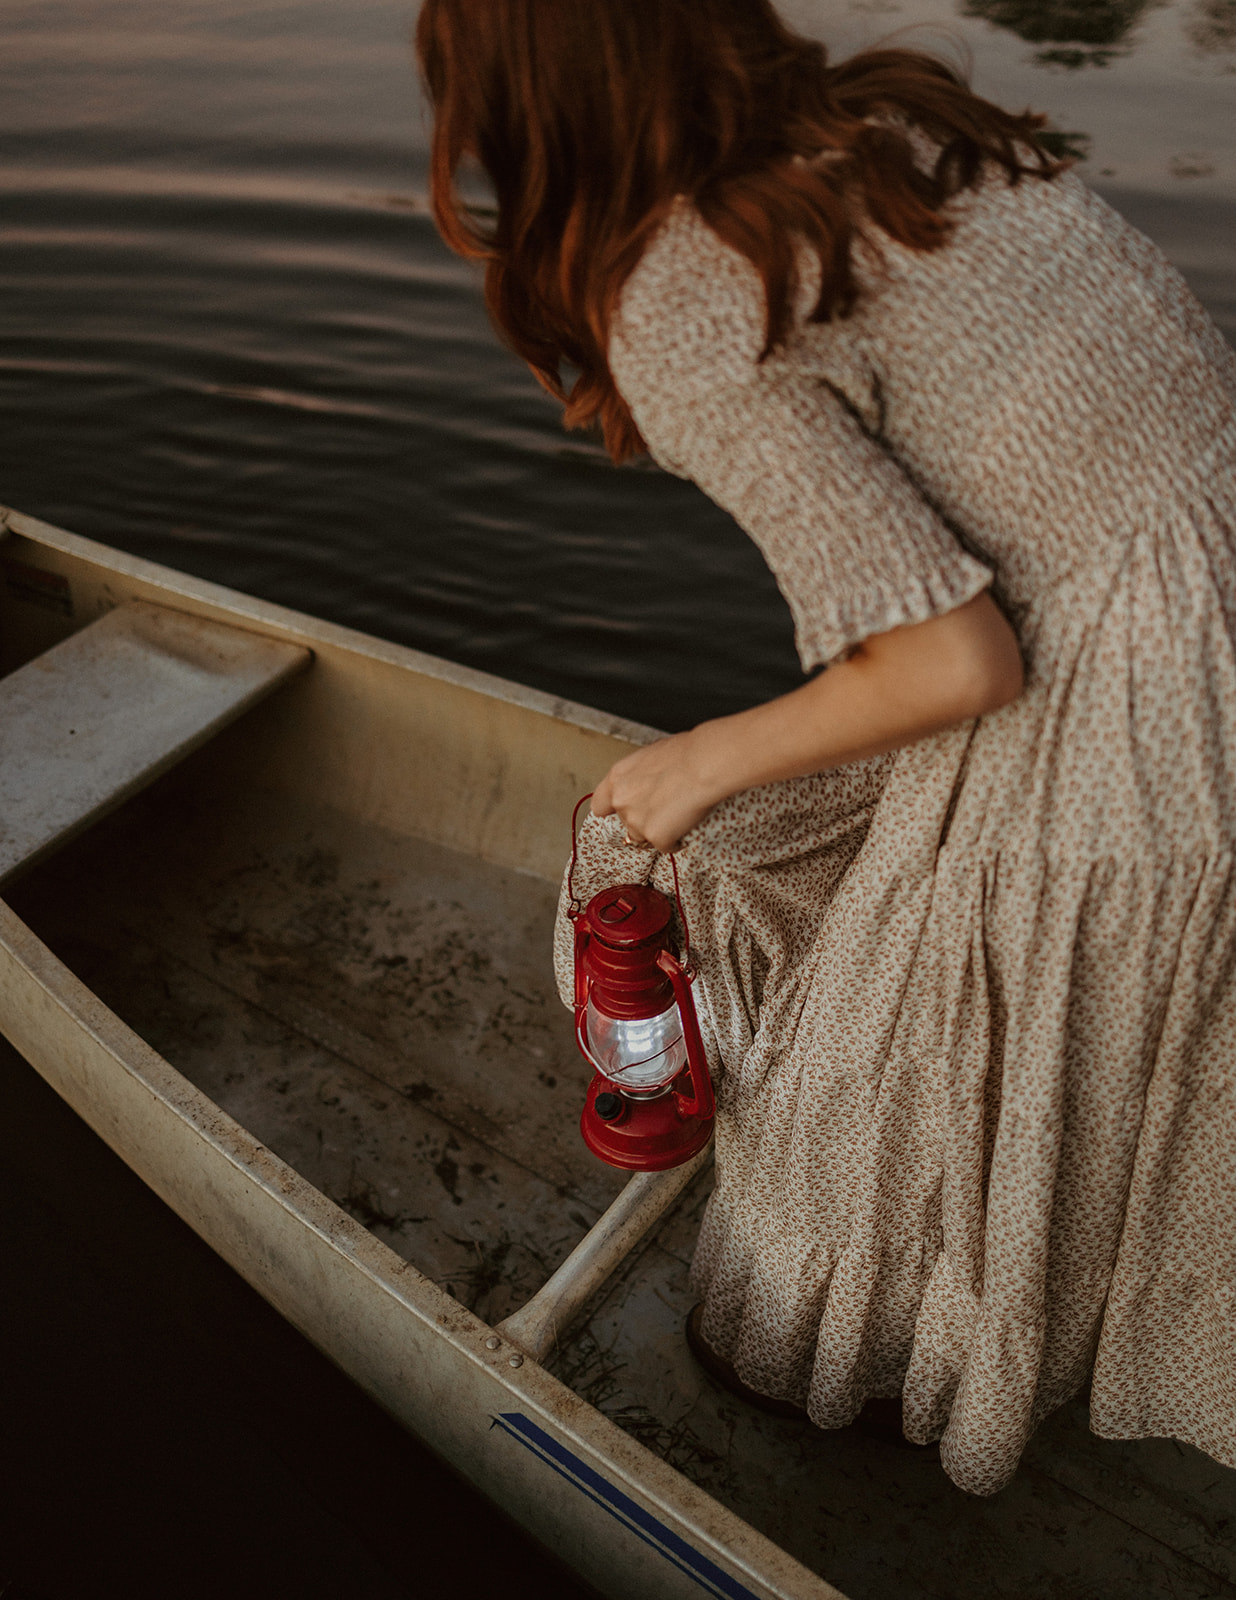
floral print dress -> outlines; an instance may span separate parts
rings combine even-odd
[[[956,232],[943,250],[917,253],[883,238],[857,255],[865,293],[850,318],[811,325],[809,270],[793,338],[763,363],[764,299],[756,272],[680,201],[625,287],[609,350],[614,377],[658,463],[695,481],[757,540],[790,606],[804,670],[826,665],[869,635],[950,611],[989,585],[1021,641],[1027,687],[1010,706],[877,760],[733,796],[693,831],[677,855],[699,968],[702,1020],[718,1083],[717,1179],[693,1265],[709,1342],[755,1390],[804,1405],[821,1428],[847,1424],[870,1396],[902,1395],[908,1437],[940,1441],[944,1467],[963,1489],[988,1494],[1006,1484],[1037,1421],[1092,1381],[1091,1426],[1105,1437],[1176,1436],[1236,1466],[1236,358],[1163,256],[1070,174],[1011,184],[999,170],[950,203]],[[667,860],[627,847],[615,818],[584,825],[576,890],[648,878],[669,888]],[[559,975],[568,978],[569,945],[560,919]]]

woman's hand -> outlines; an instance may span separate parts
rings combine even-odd
[[[699,730],[667,737],[639,749],[617,762],[595,791],[591,805],[593,814],[601,817],[617,813],[632,844],[647,844],[660,851],[673,851],[685,834],[705,816],[722,795],[710,793],[699,765],[697,749]]]
[[[616,763],[596,790],[591,808],[598,817],[618,813],[631,842],[670,851],[722,798],[765,783],[824,770],[901,747],[950,726],[996,710],[1018,697],[1024,681],[1016,636],[989,594],[984,592],[949,613],[871,637],[806,685],[779,699],[643,747]]]

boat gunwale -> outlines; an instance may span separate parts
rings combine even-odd
[[[323,645],[381,663],[395,666],[584,730],[639,745],[664,737],[663,731],[518,682],[340,624],[319,619],[276,602],[267,601],[122,551],[0,504],[0,539],[5,532],[126,578],[188,603],[185,609],[309,646]]]
[[[19,666],[128,598],[142,599],[312,650],[312,670],[211,744],[212,751],[241,755],[246,783],[255,790],[309,793],[339,812],[558,884],[569,848],[569,818],[576,803],[625,752],[662,736],[655,730],[525,686],[188,576],[0,507],[0,565],[6,581],[0,626],[13,625],[3,654],[6,669]],[[30,596],[25,565],[46,575],[57,594]],[[62,601],[62,615],[39,600]]]

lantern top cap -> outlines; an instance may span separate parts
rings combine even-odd
[[[585,919],[593,936],[609,945],[632,946],[662,939],[669,925],[672,911],[670,900],[658,890],[648,885],[618,885],[603,890],[592,899],[585,912]]]

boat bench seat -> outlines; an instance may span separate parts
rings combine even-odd
[[[310,650],[229,625],[141,601],[128,601],[0,680],[0,885],[134,794],[310,662]]]

